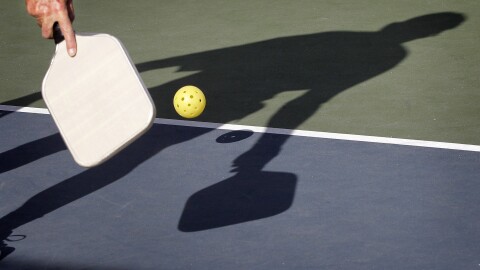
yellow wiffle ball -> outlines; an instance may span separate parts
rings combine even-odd
[[[173,100],[174,107],[177,113],[181,116],[185,118],[193,118],[197,117],[204,111],[206,104],[206,99],[204,93],[198,88],[194,86],[185,86],[179,89],[176,93]]]

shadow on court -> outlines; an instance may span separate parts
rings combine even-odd
[[[41,158],[67,149],[59,133],[55,134],[51,135],[22,145],[2,153],[0,153],[0,174],[14,169],[23,166]]]
[[[403,22],[390,24],[376,32],[330,32],[278,38],[250,44],[142,63],[137,65],[139,72],[178,66],[180,71],[198,71],[196,74],[149,89],[158,109],[158,116],[168,118],[176,118],[170,103],[176,89],[189,83],[204,89],[208,96],[210,109],[205,111],[202,120],[223,123],[242,118],[261,109],[263,102],[284,91],[309,89],[303,95],[283,105],[270,120],[268,126],[294,129],[314,114],[322,104],[343,91],[392,69],[409,55],[402,43],[431,36],[456,27],[466,19],[462,14],[446,12],[417,17]],[[278,155],[289,136],[272,136],[265,132],[251,149],[241,155],[233,161],[234,176],[197,192],[188,199],[179,222],[178,229],[187,232],[205,230],[273,216],[287,210],[293,201],[297,176],[288,172],[267,172],[262,168]],[[89,194],[123,177],[140,164],[170,145],[183,142],[210,131],[203,128],[180,138],[177,134],[157,134],[159,129],[154,126],[150,132],[150,136],[144,136],[113,159],[98,167],[87,170],[37,194],[16,210],[0,219],[0,239],[6,239],[13,230],[65,205]],[[0,154],[0,160],[27,153],[24,149],[36,149],[36,154],[30,153],[31,157],[22,157],[0,171],[12,170],[37,158],[51,154],[64,147],[58,136],[42,139]],[[25,106],[38,96],[29,96],[17,100],[16,106]],[[54,144],[52,149],[44,148],[44,144]],[[163,139],[153,141],[150,137]],[[4,243],[0,248],[7,249]]]
[[[273,159],[278,154],[276,145],[283,142],[288,136],[266,134],[261,138],[267,140],[262,145],[261,151],[251,154],[242,166],[234,169],[235,175],[229,178],[195,193],[187,201],[178,226],[179,231],[192,232],[216,228],[264,218],[276,215],[289,209],[293,202],[298,177],[294,173],[279,172],[270,172],[262,170],[265,161]]]
[[[108,267],[103,266],[99,267],[93,266],[89,264],[87,265],[72,265],[71,263],[55,264],[51,264],[47,265],[42,261],[26,260],[22,260],[21,262],[13,260],[14,261],[6,261],[1,265],[7,269],[15,269],[44,270],[59,270],[57,269],[66,270],[78,270],[91,269],[114,270],[126,270],[130,268]],[[18,265],[21,265],[21,268],[18,268]]]
[[[431,36],[456,27],[466,19],[462,14],[446,12],[417,17],[403,22],[390,24],[376,32],[330,32],[278,38],[244,45],[138,64],[137,68],[141,72],[169,67],[179,67],[178,71],[198,71],[193,75],[149,89],[162,117],[176,118],[169,103],[174,91],[184,85],[193,84],[206,90],[210,109],[205,111],[203,117],[209,121],[223,123],[242,118],[261,109],[263,102],[284,91],[309,89],[306,93],[282,106],[269,121],[268,127],[295,129],[315,113],[321,105],[340,93],[358,84],[373,78],[393,68],[409,55],[402,43]],[[278,155],[288,136],[280,136],[275,140],[266,132],[251,149],[234,160],[233,167],[238,174],[231,178],[199,191],[189,198],[179,223],[179,229],[183,231],[205,230],[273,215],[260,210],[251,212],[250,202],[256,206],[274,204],[280,206],[275,212],[288,209],[287,201],[294,195],[272,190],[267,194],[268,186],[275,188],[275,182],[294,189],[296,181],[295,175],[285,173],[281,175],[263,171],[263,167]],[[275,201],[273,193],[279,193],[281,203]],[[240,217],[249,213],[249,217]]]

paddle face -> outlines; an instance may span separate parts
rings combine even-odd
[[[78,48],[77,55],[73,58],[68,55],[64,40],[58,43],[50,66],[43,81],[42,94],[48,108],[67,146],[77,163],[85,167],[96,166],[109,158],[140,136],[152,125],[155,115],[155,108],[150,96],[128,54],[120,42],[114,37],[107,34],[77,34],[76,39]]]

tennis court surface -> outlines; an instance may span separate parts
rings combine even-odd
[[[44,105],[40,89],[54,50],[53,41],[43,40],[34,19],[27,15],[23,1],[5,1],[0,12],[0,226],[0,269],[72,269],[450,269],[480,269],[480,53],[480,1],[353,1],[266,0],[260,1],[127,1],[75,1],[75,31],[111,34],[122,40],[157,106],[156,122],[145,135],[103,165],[88,170],[75,164]],[[174,112],[172,101],[175,92],[184,85],[196,85],[206,94],[207,106],[202,116],[187,122]]]
[[[476,269],[480,252],[478,218],[480,214],[479,175],[480,152],[328,139],[255,132],[247,129],[230,130],[162,124],[155,124],[147,134],[107,163],[89,170],[82,169],[75,164],[59,136],[49,115],[22,112],[4,113],[0,125],[5,138],[0,145],[0,159],[2,163],[0,223],[3,233],[13,230],[5,244],[16,249],[1,262],[2,269],[225,269],[269,269]]]

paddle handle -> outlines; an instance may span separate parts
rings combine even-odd
[[[64,37],[62,33],[59,25],[58,22],[55,22],[53,26],[53,38],[56,45],[64,40]]]

